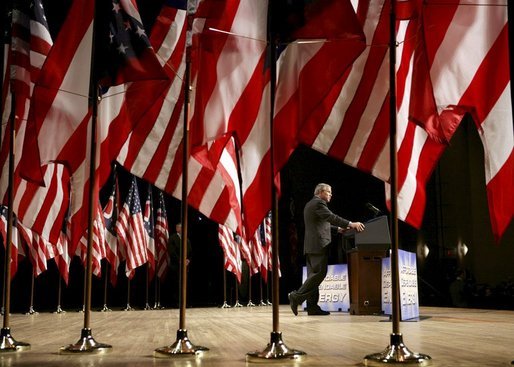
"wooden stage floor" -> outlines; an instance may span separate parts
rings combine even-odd
[[[204,308],[186,309],[186,323],[189,338],[193,343],[207,347],[211,350],[200,358],[183,358],[161,359],[152,357],[154,349],[168,345],[175,341],[179,314],[178,310],[91,312],[91,326],[95,341],[112,345],[112,352],[102,355],[58,355],[59,347],[78,341],[83,325],[83,314],[70,311],[64,314],[41,313],[34,315],[13,314],[10,321],[11,333],[16,340],[31,343],[29,351],[0,354],[0,366],[134,366],[164,366],[209,367],[256,366],[264,363],[245,363],[246,353],[263,350],[269,341],[272,325],[272,307],[245,307],[236,309]],[[417,322],[402,322],[400,326],[406,346],[413,351],[432,356],[432,366],[458,367],[463,366],[510,366],[514,356],[514,311],[421,307],[420,314],[425,318]],[[301,362],[281,362],[267,363],[276,366],[361,366],[365,355],[382,351],[388,344],[392,326],[385,316],[368,316],[333,313],[329,316],[308,316],[303,311],[295,318],[287,305],[282,305],[279,312],[280,328],[285,344],[290,348],[301,350],[308,353]]]

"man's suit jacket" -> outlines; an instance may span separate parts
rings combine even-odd
[[[349,225],[349,221],[335,214],[328,209],[327,202],[315,195],[304,207],[305,236],[304,239],[304,254],[324,253],[324,248],[331,242],[331,225],[345,228]]]

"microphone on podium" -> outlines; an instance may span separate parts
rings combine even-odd
[[[373,213],[375,217],[379,215],[381,212],[382,211],[370,203],[369,202],[365,204],[368,209]]]

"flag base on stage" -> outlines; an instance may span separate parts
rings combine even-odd
[[[177,329],[177,339],[172,345],[159,348],[154,351],[154,357],[159,358],[164,358],[186,356],[201,356],[205,352],[209,350],[208,348],[201,346],[196,346],[191,343],[187,336],[187,330],[183,329]]]
[[[231,307],[225,300],[223,304],[221,307],[222,308],[231,308]]]
[[[0,332],[1,341],[0,344],[0,352],[16,352],[25,351],[30,349],[30,344],[23,342],[16,341],[10,334],[10,328],[2,328]]]
[[[110,345],[96,342],[92,336],[91,328],[83,328],[81,332],[81,336],[77,343],[66,346],[61,347],[58,354],[103,354],[112,351],[112,346]]]
[[[282,341],[282,336],[281,332],[271,332],[271,341],[263,351],[259,351],[247,353],[246,360],[248,362],[262,362],[268,360],[301,360],[306,354],[305,352],[288,348]]]
[[[428,366],[431,362],[431,357],[427,355],[411,352],[403,343],[402,334],[391,334],[391,343],[383,352],[367,355],[364,359],[364,366],[380,366],[385,364],[390,365],[411,365]]]

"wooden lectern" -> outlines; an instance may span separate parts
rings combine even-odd
[[[366,229],[362,232],[348,231],[344,236],[354,242],[354,247],[347,252],[348,258],[348,265],[350,288],[350,313],[357,315],[382,314],[381,299],[381,276],[382,258],[386,257],[391,244],[389,232],[389,226],[387,216],[380,216],[365,223]]]

